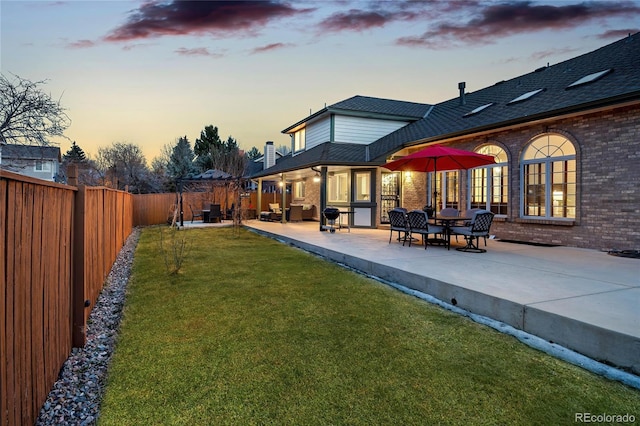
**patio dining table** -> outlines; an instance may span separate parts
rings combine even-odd
[[[471,217],[459,216],[437,216],[429,220],[434,224],[443,226],[445,231],[444,238],[433,238],[428,240],[432,244],[446,245],[448,250],[450,249],[451,233],[451,228],[460,222],[464,223],[473,219]]]

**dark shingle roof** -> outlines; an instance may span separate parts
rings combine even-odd
[[[331,105],[328,109],[334,111],[338,110],[349,111],[367,112],[393,116],[406,117],[420,119],[424,117],[431,105],[426,104],[386,99],[362,96],[358,95]]]
[[[339,113],[343,115],[352,115],[368,117],[394,119],[410,121],[414,121],[423,118],[431,106],[428,104],[377,98],[357,95],[351,98],[332,104],[284,129],[281,133],[286,133],[301,125],[325,114],[334,113]]]
[[[59,147],[11,144],[7,144],[2,146],[2,157],[7,158],[29,160],[38,160],[47,159],[60,161],[61,156]]]
[[[290,154],[278,160],[275,166],[257,173],[251,177],[257,178],[298,169],[322,165],[364,165],[369,164],[367,160],[367,154],[368,146],[362,144],[334,143],[326,142],[294,156]]]
[[[458,97],[435,105],[426,118],[410,124],[371,144],[371,158],[378,163],[384,162],[386,156],[400,148],[422,141],[434,140],[551,117],[567,113],[584,111],[594,108],[640,99],[640,32],[594,51],[549,67],[545,67],[535,71],[465,95],[466,103],[462,106]],[[566,87],[583,77],[606,69],[613,69],[598,80],[571,88]],[[536,89],[545,89],[526,100],[509,104],[514,98]],[[495,104],[477,113],[464,117],[468,113],[477,107],[494,102]]]

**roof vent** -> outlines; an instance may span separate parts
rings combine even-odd
[[[466,105],[465,92],[466,83],[464,82],[460,82],[458,85],[460,96],[459,94],[460,105]]]

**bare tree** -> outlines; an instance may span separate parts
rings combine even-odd
[[[15,75],[11,81],[0,73],[0,143],[26,144],[43,146],[50,145],[48,137],[65,137],[63,133],[70,126],[70,120],[60,102],[52,99],[50,95],[43,92],[39,87],[45,84],[46,80],[33,82]]]
[[[107,148],[99,148],[96,162],[107,180],[114,187],[121,190],[129,187],[129,192],[141,193],[145,193],[149,192],[148,184],[148,169],[145,158],[140,147],[134,144],[118,142]]]
[[[233,195],[234,202],[233,209],[233,222],[236,227],[241,224],[242,220],[241,192],[244,186],[244,177],[247,161],[247,157],[241,153],[236,140],[231,136],[219,147],[211,147],[211,156],[214,169],[223,171],[231,175],[232,179],[227,184],[227,188]]]

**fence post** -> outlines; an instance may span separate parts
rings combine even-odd
[[[86,214],[85,210],[86,190],[85,185],[78,187],[74,205],[74,229],[73,234],[74,238],[73,247],[73,279],[72,302],[73,329],[72,332],[72,343],[73,347],[83,347],[86,343],[86,328],[84,310],[89,307],[85,305],[85,270],[86,266],[85,245],[85,228]]]
[[[74,186],[78,186],[78,168],[76,164],[70,163],[67,167],[67,181],[68,185]]]

